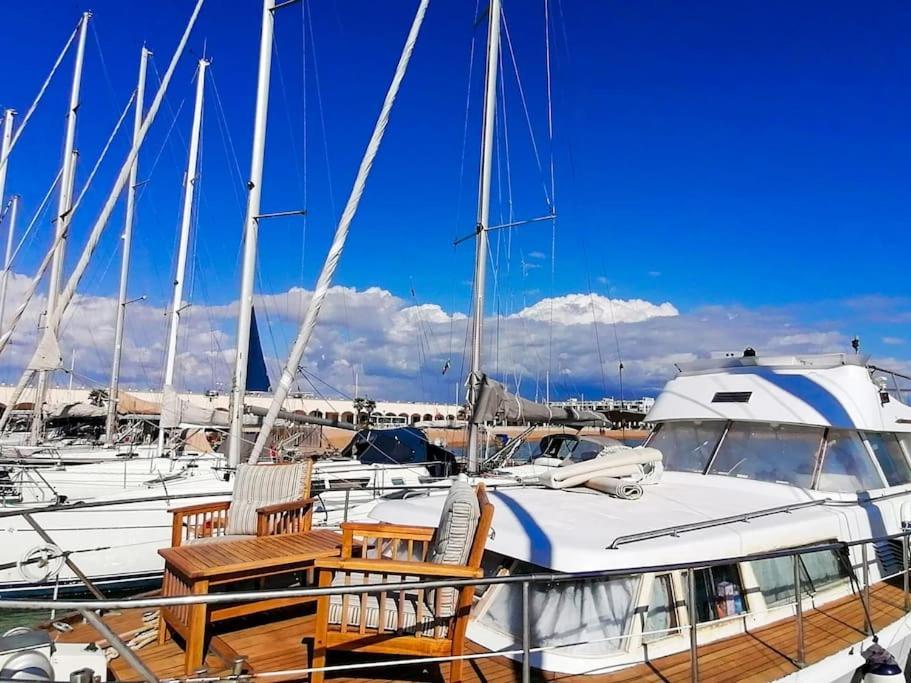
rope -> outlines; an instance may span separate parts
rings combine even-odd
[[[198,0],[185,30],[176,49],[164,78],[147,113],[134,143],[123,164],[101,213],[92,229],[87,243],[71,275],[59,297],[57,305],[47,321],[47,328],[51,330],[58,329],[61,318],[72,299],[109,219],[112,214],[120,194],[128,179],[129,173],[147,133],[160,107],[169,84],[203,4],[204,0]],[[18,402],[34,371],[26,368],[13,392],[11,400],[0,418],[0,432],[5,428],[12,414],[12,408]],[[50,252],[54,253],[58,240],[65,235],[61,234]]]
[[[393,78],[365,154],[361,162],[351,193],[336,230],[334,239],[326,258],[305,318],[274,395],[250,456],[250,462],[255,463],[264,447],[283,403],[294,381],[296,372],[314,329],[321,306],[327,294],[343,250],[349,229],[363,194],[368,177],[389,121],[390,113],[404,76],[430,0],[421,0]]]

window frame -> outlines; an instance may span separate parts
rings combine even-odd
[[[656,427],[650,434],[643,446],[654,447],[652,444],[662,430],[669,425],[683,425],[697,426],[707,423],[711,424],[716,423],[723,424],[721,431],[711,451],[701,472],[697,470],[677,470],[671,469],[667,471],[676,471],[694,474],[706,474],[723,442],[732,421],[731,420],[709,419],[691,419],[687,420],[671,420],[659,423]]]
[[[642,647],[647,648],[657,643],[664,642],[672,638],[679,638],[684,632],[679,612],[680,605],[677,594],[677,584],[673,570],[653,574],[647,601],[642,600],[641,625],[640,636]],[[657,634],[651,639],[647,636],[649,616],[653,603],[656,585],[660,582],[664,582],[668,596],[668,613],[671,621],[669,629],[662,634]]]
[[[708,573],[710,584],[717,587],[714,577],[714,571],[724,568],[731,568],[735,572],[738,585],[742,611],[736,614],[702,620],[700,616],[698,603],[694,609],[696,620],[696,627],[708,627],[709,625],[723,623],[728,621],[742,619],[750,615],[751,611],[746,588],[742,563],[734,562],[730,564],[702,567],[693,569],[693,580],[697,582],[701,581],[699,575],[704,572]],[[717,598],[710,594],[708,604],[710,613],[714,613]],[[698,587],[693,592],[698,596]],[[690,596],[687,592],[687,601]],[[690,607],[687,602],[687,609]]]
[[[857,429],[842,429],[829,427],[824,431],[823,448],[822,455],[819,460],[819,464],[818,471],[812,485],[813,490],[825,491],[831,493],[839,493],[849,495],[855,495],[860,491],[876,491],[884,488],[888,488],[888,484],[884,475],[874,454],[863,433]],[[829,447],[830,435],[833,431],[849,433],[853,433],[860,442],[880,480],[878,488],[864,489],[860,489],[857,491],[830,491],[819,488],[819,480],[821,479],[825,465],[825,460],[829,452]]]
[[[756,424],[765,425],[770,423],[745,420],[729,421],[726,425],[717,445],[703,473],[707,475],[712,474],[716,476],[730,476],[720,473],[712,473],[711,470],[730,430],[736,425],[751,425]],[[789,482],[785,484],[806,490],[812,490],[815,485],[816,478],[821,470],[821,453],[827,442],[828,428],[823,428],[813,459],[813,464],[810,476],[810,485],[805,488]],[[815,429],[820,428],[812,425],[803,425],[787,423],[780,423],[780,426],[802,427],[806,426]],[[749,477],[747,480],[765,482],[769,480]],[[784,482],[767,482],[771,483],[786,483]]]

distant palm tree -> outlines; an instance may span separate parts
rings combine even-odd
[[[353,400],[353,405],[355,412],[355,424],[360,425],[362,415],[366,415],[366,419],[365,422],[369,423],[371,414],[376,410],[376,402],[372,399],[360,397],[355,397]]]

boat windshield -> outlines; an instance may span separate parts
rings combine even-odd
[[[862,437],[857,431],[799,425],[787,425],[753,422],[694,421],[662,423],[647,444],[661,451],[665,469],[673,471],[694,472],[736,477],[828,491],[853,493],[858,491],[873,490],[911,482],[911,466],[896,435],[867,433]],[[874,461],[874,456],[885,476],[884,482]]]
[[[709,474],[718,474],[794,485],[806,488],[811,488],[816,457],[820,449],[824,432],[823,428],[743,422],[732,424],[720,446],[709,470]]]
[[[704,421],[702,422],[670,422],[662,424],[650,440],[648,445],[662,452],[664,469],[691,472],[704,472],[723,432],[726,424],[724,421]]]

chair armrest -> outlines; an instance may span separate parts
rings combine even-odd
[[[436,529],[434,527],[403,525],[384,523],[350,522],[343,522],[340,527],[344,535],[355,535],[373,537],[392,538],[406,540],[430,541]]]
[[[182,515],[220,510],[226,510],[230,505],[230,501],[221,501],[217,502],[210,502],[176,508],[170,508],[168,512]]]
[[[311,498],[306,498],[297,500],[265,506],[257,509],[257,515],[269,515],[284,512],[292,511],[304,508],[313,505],[315,499]]]
[[[415,576],[435,578],[450,578],[461,579],[480,578],[484,575],[482,568],[475,568],[462,565],[455,565],[410,561],[364,559],[341,559],[327,558],[317,560],[314,566],[319,569],[342,571],[362,572],[366,574],[396,574],[406,576]]]
[[[231,501],[219,501],[182,507],[169,510],[172,514],[172,526],[171,547],[179,547],[186,540],[200,536],[200,531],[203,536],[218,535],[215,530],[223,528]]]
[[[314,499],[306,498],[265,506],[257,509],[257,536],[264,536],[294,534],[309,531],[312,525],[312,518],[314,503]]]

